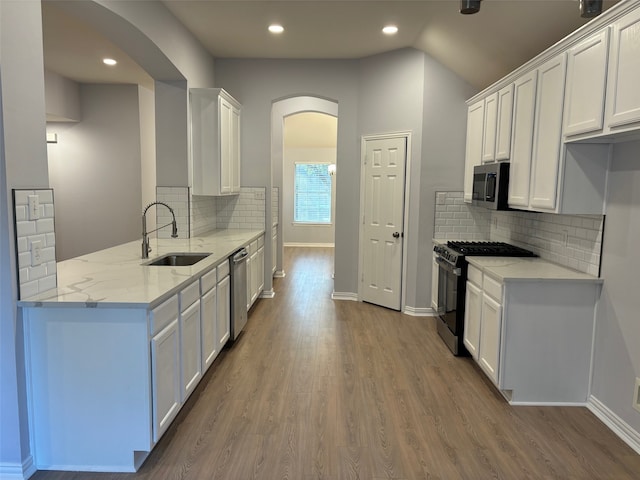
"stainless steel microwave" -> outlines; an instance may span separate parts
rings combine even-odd
[[[472,204],[495,210],[508,210],[508,198],[509,162],[498,162],[474,166],[472,197]]]

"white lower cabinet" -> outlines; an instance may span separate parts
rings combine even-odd
[[[480,329],[482,310],[482,292],[481,287],[477,286],[469,280],[466,285],[465,304],[464,331],[463,341],[466,348],[474,359],[478,361],[478,355],[480,343]]]
[[[173,303],[174,310],[166,313],[168,324],[151,338],[151,351],[152,395],[153,441],[157,442],[176,416],[181,406],[180,361],[180,346],[178,316],[178,304],[176,297]],[[161,306],[152,312],[152,317],[157,321]]]
[[[217,316],[216,331],[218,351],[221,350],[230,338],[230,320],[231,316],[230,299],[230,277],[228,273],[228,261],[227,266],[226,275],[221,278],[217,285]]]
[[[247,258],[247,309],[248,311],[255,302],[264,288],[264,275],[265,271],[264,260],[264,234],[257,239],[249,244],[247,248],[249,256]]]
[[[199,382],[202,376],[201,355],[201,317],[199,293],[199,286],[197,281],[180,293],[181,298],[180,329],[181,351],[182,377],[181,389],[183,402],[188,398]],[[190,302],[191,298],[187,295],[192,289],[197,296],[196,301]],[[188,299],[183,303],[182,298]]]
[[[511,278],[502,280],[470,264],[466,292],[464,344],[483,371],[512,404],[584,404],[588,397],[595,308],[602,286],[597,279],[587,281],[568,278]]]
[[[201,328],[202,370],[204,374],[211,365],[219,353],[218,346],[216,329],[217,323],[217,298],[216,275],[216,268],[201,278]]]
[[[484,291],[482,297],[480,337],[478,362],[481,367],[494,383],[498,385],[498,380],[500,349],[502,318],[502,306],[499,302],[492,298]]]

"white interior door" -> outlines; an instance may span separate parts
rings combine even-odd
[[[365,139],[364,189],[362,213],[363,243],[361,300],[400,311],[401,303],[402,269],[404,230],[404,195],[407,141],[406,136],[374,139]]]

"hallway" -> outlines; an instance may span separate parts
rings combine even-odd
[[[467,480],[488,479],[637,479],[640,474],[640,458],[585,408],[510,407],[470,358],[454,358],[436,334],[434,318],[409,316],[364,303],[332,300],[333,248],[285,248],[284,268],[286,277],[273,280],[276,298],[259,300],[250,313],[246,330],[232,348],[225,349],[137,474],[98,474],[63,472],[37,472],[33,480],[67,480],[288,479],[295,480],[326,479],[420,479]]]

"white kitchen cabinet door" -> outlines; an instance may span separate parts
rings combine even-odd
[[[204,374],[211,365],[219,352],[218,347],[216,327],[217,329],[217,289],[214,287],[204,294],[201,299],[201,325],[202,357],[202,373]]]
[[[230,337],[230,320],[231,316],[230,299],[230,276],[228,275],[218,282],[217,289],[217,324],[216,328],[218,351],[222,349]]]
[[[497,128],[498,110],[498,92],[497,92],[485,98],[484,109],[483,142],[482,140],[482,154],[481,159],[483,163],[495,161],[496,132]]]
[[[495,152],[495,161],[509,160],[511,151],[511,138],[513,111],[513,83],[502,89],[497,93],[498,97],[498,114],[496,131]]]
[[[194,195],[206,195],[219,196],[239,193],[240,185],[240,121],[241,109],[240,104],[222,89],[204,88],[192,88],[190,92],[191,120],[191,147],[193,171],[192,176],[192,187]]]
[[[533,142],[537,77],[537,71],[532,71],[518,79],[514,83],[512,140],[511,149],[508,204],[513,207],[528,207],[531,169],[531,161]]]
[[[259,284],[259,276],[258,278],[260,268],[259,264],[258,253],[257,249],[250,257],[251,268],[250,277],[250,289],[251,295],[249,303],[251,305],[253,305],[258,296]]]
[[[241,128],[240,121],[241,123],[240,109],[234,106],[231,109],[230,141],[230,171],[231,169],[230,193],[240,193],[241,171],[241,164],[240,147],[241,141],[240,136]]]
[[[484,100],[482,100],[468,107],[466,146],[464,186],[464,201],[468,203],[472,202],[473,172],[474,167],[481,164],[483,135],[484,111]]]
[[[640,74],[640,9],[635,9],[612,24],[611,55],[609,62],[609,72],[607,82],[607,126],[614,131],[631,123],[640,122]]]
[[[536,111],[534,132],[533,153],[531,172],[531,181],[529,205],[535,209],[545,209],[552,210],[556,207],[559,176],[559,167],[562,149],[562,122],[564,91],[566,72],[566,54],[563,53],[541,66],[538,70],[538,82],[536,98]]]
[[[182,381],[181,385],[182,397],[183,403],[193,391],[199,382],[202,376],[201,359],[201,345],[200,300],[198,299],[180,314],[181,364],[182,362]]]
[[[609,28],[607,27],[569,50],[567,54],[567,71],[565,93],[564,118],[564,134],[568,136],[602,130],[604,113],[609,40]]]
[[[252,286],[252,277],[254,268],[253,257],[250,253],[246,259],[246,282],[247,286],[246,290],[247,306],[247,310],[248,312],[252,304],[252,295],[253,291]]]
[[[486,374],[498,385],[499,362],[501,342],[502,310],[502,305],[495,300],[484,293],[482,297],[482,305],[479,352],[479,364]]]
[[[464,334],[463,341],[465,346],[473,358],[478,361],[482,315],[482,302],[483,294],[481,289],[471,282],[467,282],[466,287],[465,303],[464,326]]]
[[[157,442],[176,416],[181,407],[180,362],[180,345],[179,334],[178,317],[177,310],[174,319],[162,330],[151,339],[151,357],[153,421],[153,441]]]
[[[259,247],[257,254],[257,296],[259,296],[264,290],[265,257],[264,252],[264,247]]]

